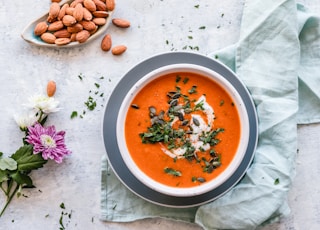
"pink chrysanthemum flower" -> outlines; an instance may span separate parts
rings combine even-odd
[[[61,163],[64,156],[71,154],[71,153],[66,147],[64,140],[65,131],[56,132],[55,128],[54,126],[44,127],[37,123],[32,127],[28,127],[28,134],[26,138],[26,142],[33,145],[34,154],[42,153],[42,156],[45,160],[50,159],[54,160],[58,163]]]

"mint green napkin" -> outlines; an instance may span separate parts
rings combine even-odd
[[[234,70],[243,81],[251,93],[256,106],[259,120],[259,140],[254,160],[241,182],[223,196],[212,202],[196,208],[182,209],[176,209],[161,207],[145,201],[133,194],[122,185],[109,167],[105,155],[102,161],[102,194],[101,205],[102,211],[101,220],[123,222],[152,217],[160,217],[197,223],[205,229],[254,229],[258,226],[272,222],[283,216],[287,215],[290,211],[286,200],[295,172],[295,158],[297,146],[296,128],[298,123],[320,122],[320,59],[320,35],[319,18],[309,14],[301,4],[297,6],[294,0],[247,0],[245,4],[242,21],[240,38],[239,43],[209,55],[216,58]]]

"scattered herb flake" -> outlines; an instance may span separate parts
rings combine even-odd
[[[100,84],[96,83],[95,84],[96,88],[100,88]]]
[[[202,30],[206,28],[206,26],[203,26],[199,27],[200,30]]]
[[[199,4],[194,6],[195,8],[199,8]]]
[[[165,168],[164,169],[165,174],[166,173],[177,177],[182,176],[182,173],[180,171],[172,169],[173,168],[167,168],[169,167]]]
[[[70,118],[72,119],[78,116],[78,112],[76,111],[72,111]]]
[[[274,185],[278,185],[280,182],[279,178],[277,178],[276,180],[275,178]]]

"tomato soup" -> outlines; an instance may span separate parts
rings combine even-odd
[[[183,188],[198,186],[215,178],[228,167],[235,155],[239,144],[241,128],[238,111],[229,94],[210,78],[193,73],[183,72],[165,74],[147,84],[133,99],[126,116],[125,127],[125,137],[128,150],[136,165],[147,175],[156,181],[168,186]]]

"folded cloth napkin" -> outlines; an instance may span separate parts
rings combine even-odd
[[[138,197],[123,186],[116,177],[109,166],[105,155],[102,162],[102,198],[101,203],[102,213],[101,220],[121,222],[153,217],[160,217],[197,223],[205,229],[254,229],[288,214],[290,210],[286,201],[288,192],[295,173],[295,158],[297,146],[296,128],[298,123],[308,123],[320,121],[320,53],[320,21],[318,17],[313,16],[301,5],[296,5],[295,0],[247,0],[244,9],[239,43],[209,55],[219,60],[231,68],[242,80],[250,91],[256,106],[259,122],[259,140],[254,159],[244,178],[225,195],[214,201],[199,207],[184,209],[176,209],[163,207],[152,204]]]

